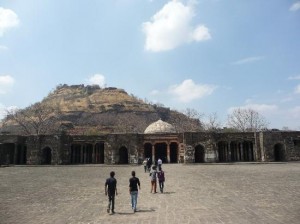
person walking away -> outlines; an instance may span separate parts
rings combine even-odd
[[[147,170],[147,159],[144,159],[143,163],[144,169],[145,174]]]
[[[147,160],[147,164],[148,172],[150,172],[151,168],[151,161],[149,157]]]
[[[105,195],[108,195],[108,202],[107,213],[109,213],[111,209],[112,214],[116,213],[114,211],[115,199],[115,195],[118,195],[117,190],[117,180],[113,177],[115,176],[115,172],[113,171],[110,172],[110,177],[106,179],[105,186]]]
[[[136,212],[137,201],[138,193],[138,188],[141,189],[140,187],[140,183],[139,178],[138,179],[135,175],[135,171],[132,171],[131,174],[132,176],[129,180],[129,192],[131,196],[131,205],[134,213],[135,212]]]
[[[151,183],[151,192],[149,193],[158,193],[156,192],[157,184],[157,174],[156,167],[157,166],[153,165],[149,175],[150,175]]]
[[[165,179],[164,172],[160,166],[158,169],[157,178],[158,176],[158,178],[160,190],[161,193],[163,193]]]
[[[162,160],[159,158],[157,162],[158,166],[159,169],[162,165]]]

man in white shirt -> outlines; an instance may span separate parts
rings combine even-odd
[[[157,162],[159,168],[160,168],[162,164],[162,160],[159,158]]]

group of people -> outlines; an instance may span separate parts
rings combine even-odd
[[[157,193],[157,179],[159,183],[160,192],[163,193],[165,178],[164,171],[162,169],[162,160],[159,158],[157,162],[157,167],[154,163],[151,168],[150,170],[149,168],[149,174],[151,181],[151,189],[150,193]],[[150,160],[148,157],[148,161]],[[157,169],[158,166],[158,171]]]
[[[143,163],[145,171],[145,172],[148,171],[149,173],[150,178],[151,182],[151,189],[150,193],[157,193],[157,179],[159,183],[160,192],[163,193],[165,179],[164,172],[162,169],[162,160],[158,158],[157,165],[151,164],[150,158],[146,158]],[[115,177],[115,173],[116,172],[112,171],[110,173],[110,177],[106,179],[105,186],[105,193],[108,197],[108,202],[107,213],[111,213],[113,214],[116,212],[114,211],[115,205],[115,196],[118,195],[117,188],[117,181]],[[133,212],[136,212],[137,200],[138,196],[138,192],[141,188],[140,180],[139,179],[136,175],[135,171],[131,171],[131,177],[129,180],[129,191],[131,198],[131,205]],[[150,163],[150,168],[148,168],[148,163]],[[157,168],[158,165],[158,171]]]

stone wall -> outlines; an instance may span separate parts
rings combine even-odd
[[[89,144],[90,148],[101,142],[104,161],[100,162],[107,164],[140,164],[144,158],[144,142],[149,139],[154,142],[168,139],[177,142],[178,146],[178,162],[195,163],[196,157],[200,155],[204,159],[199,162],[219,162],[219,152],[218,147],[220,142],[229,147],[228,156],[235,150],[241,150],[241,146],[246,142],[250,142],[253,149],[253,157],[250,161],[264,162],[275,161],[300,161],[300,132],[280,132],[282,131],[272,132],[270,131],[257,133],[253,132],[241,133],[228,133],[188,132],[170,136],[166,135],[151,135],[150,137],[143,134],[112,134],[92,136],[79,136],[61,135],[41,136],[38,138],[35,136],[26,136],[0,135],[0,163],[22,164],[17,162],[21,160],[19,154],[22,149],[26,154],[26,164],[33,165],[45,164],[45,152],[50,153],[51,160],[46,164],[71,164],[72,144],[84,145]],[[235,148],[231,149],[231,142]],[[242,151],[238,151],[240,154],[242,159]],[[224,162],[233,162],[230,159]]]

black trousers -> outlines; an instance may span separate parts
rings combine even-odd
[[[108,209],[111,209],[111,211],[114,211],[115,199],[115,195],[109,195],[108,193],[108,198],[109,202],[108,205]]]

